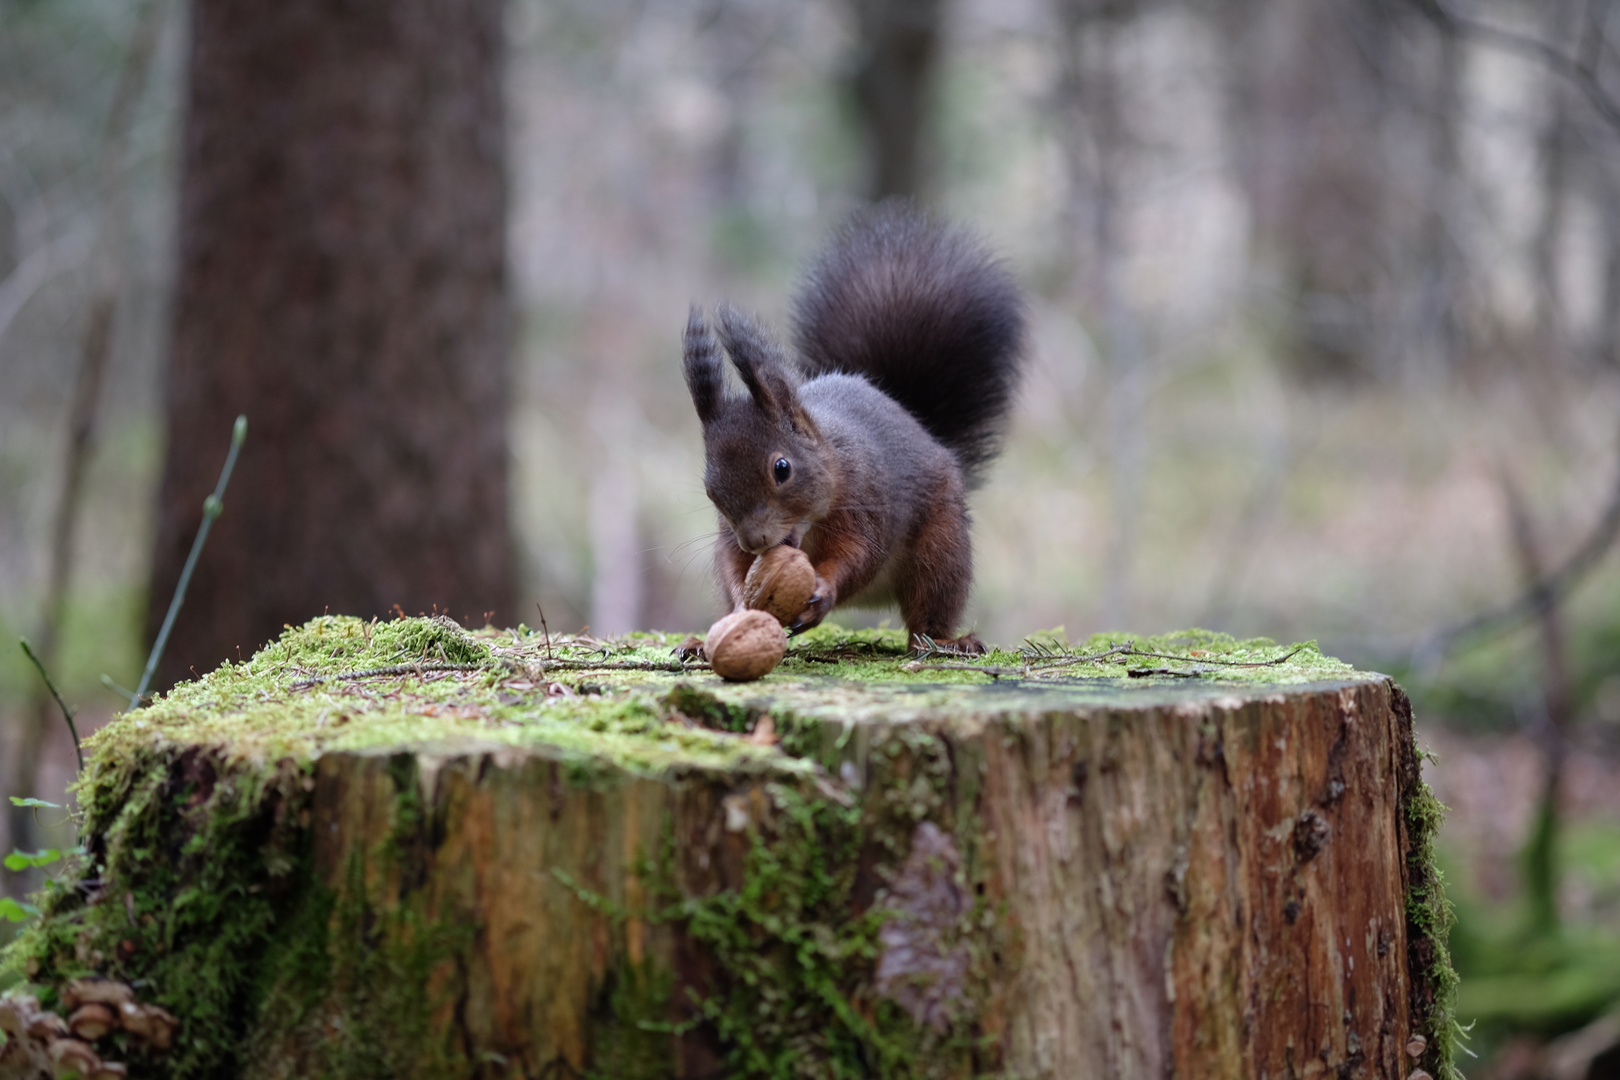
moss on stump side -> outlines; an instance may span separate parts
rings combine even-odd
[[[675,636],[644,634],[606,641],[517,630],[468,632],[441,618],[368,623],[333,616],[291,630],[244,663],[228,664],[99,732],[79,791],[86,856],[44,895],[45,914],[6,953],[48,1004],[69,978],[95,972],[124,980],[181,1018],[182,1035],[166,1055],[118,1033],[97,1044],[135,1076],[1023,1076],[1248,1075],[1318,1067],[1405,1078],[1407,1035],[1429,1037],[1421,1064],[1436,1076],[1452,1075],[1448,915],[1431,847],[1440,809],[1421,781],[1405,696],[1387,680],[1320,655],[1198,632],[1135,641],[1109,634],[1072,647],[1051,635],[976,661],[907,655],[901,634],[822,628],[798,640],[772,676],[739,687],[671,659]]]

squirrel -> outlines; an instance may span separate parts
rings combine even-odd
[[[684,336],[684,376],[704,432],[706,492],[720,514],[714,569],[731,610],[743,608],[743,581],[755,557],[780,543],[801,547],[816,571],[816,591],[787,631],[796,634],[819,624],[834,607],[898,604],[912,644],[977,655],[986,649],[975,633],[956,633],[972,580],[970,520],[966,499],[999,449],[999,438],[1023,366],[1025,302],[1009,271],[977,238],[903,202],[890,201],[860,211],[839,230],[809,268],[793,300],[795,363],[763,326],[726,303],[718,306],[718,343],[700,307],[693,304]],[[746,387],[747,396],[726,394],[721,345]]]

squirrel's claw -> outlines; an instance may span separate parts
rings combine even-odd
[[[833,607],[832,590],[827,582],[818,576],[818,587],[807,602],[806,608],[786,628],[790,635],[799,634],[820,624]]]

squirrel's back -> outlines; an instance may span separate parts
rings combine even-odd
[[[902,202],[890,201],[861,212],[845,225],[811,266],[794,302],[794,326],[801,362],[807,373],[844,372],[862,375],[909,411],[931,435],[953,452],[970,483],[998,449],[1001,429],[1015,392],[1024,347],[1024,304],[1012,276],[978,239]]]

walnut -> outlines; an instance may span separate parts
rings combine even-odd
[[[798,548],[779,544],[756,558],[747,573],[743,587],[745,607],[769,612],[783,625],[789,624],[805,609],[816,588],[816,572],[808,557]]]
[[[750,681],[769,673],[779,663],[786,651],[787,636],[778,620],[766,611],[746,610],[727,615],[710,627],[703,649],[716,673],[730,681]]]

